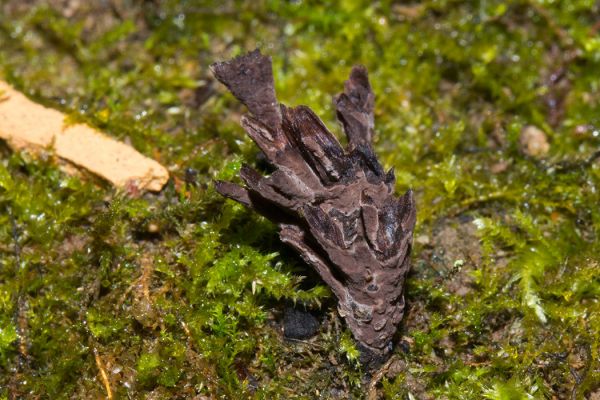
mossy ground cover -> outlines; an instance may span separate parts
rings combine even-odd
[[[0,75],[34,99],[102,129],[166,165],[174,177],[160,194],[120,193],[93,176],[70,177],[59,170],[51,155],[39,159],[0,148],[0,398],[103,398],[110,392],[113,398],[365,398],[369,390],[351,338],[338,316],[329,292],[302,261],[278,241],[274,225],[215,193],[212,179],[235,179],[242,161],[261,166],[256,149],[237,124],[243,108],[211,79],[208,65],[258,47],[273,57],[278,96],[284,104],[308,104],[332,128],[336,127],[330,96],[340,91],[352,64],[367,65],[376,98],[376,149],[385,167],[396,167],[398,193],[413,187],[419,210],[411,274],[407,286],[408,311],[397,338],[394,357],[370,393],[388,399],[439,398],[457,399],[598,398],[600,387],[600,161],[590,159],[600,149],[600,8],[596,1],[449,1],[400,2],[338,1],[326,6],[311,1],[124,1],[88,2],[72,0],[0,1]],[[284,341],[281,332],[282,310],[292,304],[314,311],[321,323],[318,335],[307,341]],[[550,152],[538,160],[519,151],[519,134],[530,124],[547,133]]]

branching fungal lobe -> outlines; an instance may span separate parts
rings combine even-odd
[[[257,144],[275,170],[270,176],[264,176],[247,165],[243,166],[240,173],[244,187],[228,182],[215,182],[218,192],[259,212],[278,224],[280,239],[295,249],[305,261],[315,269],[337,298],[338,309],[363,351],[375,357],[383,357],[389,353],[393,336],[404,313],[403,285],[408,271],[415,216],[415,204],[410,190],[398,198],[394,196],[394,170],[385,173],[372,148],[374,128],[374,98],[365,67],[354,67],[342,93],[333,98],[338,118],[348,139],[347,148],[343,148],[312,110],[305,106],[290,108],[278,103],[274,88],[271,59],[256,50],[227,62],[213,64],[212,69],[217,79],[228,87],[235,97],[247,106],[250,114],[242,117],[241,124],[247,133]]]

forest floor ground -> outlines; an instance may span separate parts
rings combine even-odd
[[[428,0],[421,2],[336,1],[327,6],[307,1],[272,1],[0,0],[0,76],[32,99],[106,132],[166,166],[172,178],[160,193],[121,191],[84,171],[73,177],[61,171],[51,151],[43,157],[14,152],[0,143],[0,398],[53,398],[240,399],[244,398],[327,399],[600,399],[600,7],[596,1],[473,1]],[[243,107],[212,78],[208,65],[258,48],[272,57],[278,100],[287,105],[307,104],[339,135],[330,98],[340,91],[352,65],[365,64],[376,96],[376,151],[385,169],[395,167],[398,193],[414,189],[418,210],[411,271],[406,288],[407,311],[396,338],[391,361],[371,379],[357,362],[357,350],[329,292],[298,256],[279,242],[274,225],[214,192],[213,179],[236,180],[242,161],[262,169],[256,147],[238,126]],[[290,307],[312,313],[319,323],[315,336],[305,340],[285,340],[281,327]]]

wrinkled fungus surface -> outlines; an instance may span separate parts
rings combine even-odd
[[[0,398],[138,398],[365,398],[368,391],[383,398],[463,399],[592,398],[600,389],[600,238],[600,64],[599,7],[596,1],[447,1],[400,2],[338,1],[326,7],[309,1],[220,1],[88,2],[68,0],[0,1],[0,76],[32,98],[100,129],[167,166],[174,178],[161,194],[140,196],[134,191],[121,193],[92,176],[70,177],[60,171],[51,154],[39,160],[0,145]],[[235,181],[243,161],[268,174],[255,148],[237,124],[244,108],[212,79],[208,66],[258,47],[271,56],[279,101],[310,106],[332,128],[336,118],[329,94],[338,92],[354,64],[366,65],[376,98],[374,149],[385,169],[396,169],[396,194],[412,187],[418,208],[411,272],[406,282],[407,308],[390,365],[371,386],[364,380],[353,338],[337,316],[332,295],[299,257],[278,242],[276,226],[215,192],[212,180]],[[317,334],[307,339],[284,340],[282,330],[284,310],[294,304],[313,313],[320,324]],[[520,136],[530,126],[545,133],[549,148],[534,158],[521,150]]]
[[[245,163],[239,172],[244,186],[225,181],[215,181],[215,188],[221,194],[260,213],[278,226],[280,240],[289,245],[312,267],[336,298],[338,311],[355,338],[361,350],[361,364],[371,370],[389,357],[398,325],[404,315],[405,303],[403,293],[404,285],[410,266],[410,254],[416,211],[412,191],[407,191],[402,197],[394,198],[395,184],[394,170],[384,171],[372,149],[374,122],[374,98],[365,67],[353,67],[343,93],[335,96],[336,113],[343,126],[349,144],[344,148],[313,111],[306,106],[288,107],[276,101],[270,58],[256,50],[229,61],[211,65],[214,74],[250,112],[242,117],[241,125],[261,150],[264,157],[275,171],[266,177]]]

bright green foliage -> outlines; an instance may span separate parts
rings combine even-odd
[[[532,398],[532,396],[525,392],[521,386],[518,382],[509,382],[505,383],[498,383],[494,384],[493,388],[485,391],[484,394],[484,398],[492,400],[526,400]]]
[[[11,349],[13,343],[17,340],[17,336],[16,329],[9,321],[8,323],[0,328],[0,357],[4,358],[7,351]],[[7,365],[7,361],[3,360],[3,364]]]
[[[360,354],[351,336],[348,332],[344,332],[340,340],[340,350],[345,354],[349,361],[356,362],[359,358]]]
[[[586,162],[600,147],[600,40],[598,34],[599,7],[596,1],[472,1],[428,0],[420,2],[364,1],[233,1],[71,2],[5,0],[0,3],[0,76],[36,100],[68,113],[71,120],[88,122],[168,166],[174,178],[161,193],[134,198],[91,176],[69,177],[56,166],[51,154],[38,159],[0,147],[0,398],[104,398],[107,393],[99,371],[105,370],[114,398],[364,398],[369,385],[357,363],[358,351],[337,313],[328,291],[302,261],[278,240],[275,226],[239,205],[221,198],[212,187],[213,179],[235,180],[243,161],[264,169],[255,146],[238,125],[242,106],[222,88],[209,97],[210,64],[258,47],[272,56],[278,96],[284,104],[308,104],[338,134],[330,96],[340,91],[352,64],[366,64],[376,96],[376,150],[384,166],[396,169],[398,193],[413,187],[419,208],[412,272],[406,287],[408,309],[398,338],[393,362],[376,387],[386,399],[474,399],[587,398],[600,389],[600,161]],[[280,336],[283,308],[294,304],[320,314],[321,331],[311,340],[286,342]],[[521,153],[519,137],[524,127],[533,125],[547,134],[551,151],[539,160]]]

